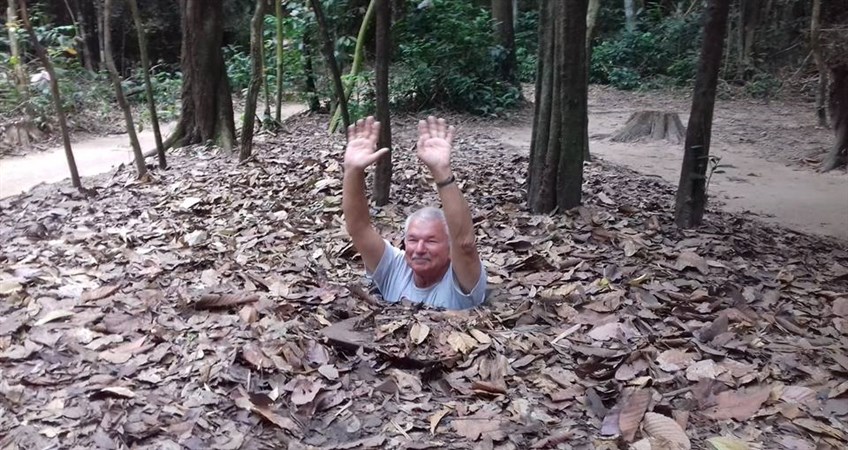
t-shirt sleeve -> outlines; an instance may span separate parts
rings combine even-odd
[[[403,251],[392,245],[385,239],[385,249],[380,261],[373,273],[369,273],[366,268],[366,276],[370,277],[374,282],[382,295],[385,301],[393,303],[399,301],[399,295],[393,291],[399,289],[394,282],[398,272],[397,268],[404,264],[404,255]]]
[[[448,309],[465,309],[472,308],[484,303],[487,284],[487,276],[484,264],[480,262],[481,267],[480,276],[476,284],[468,294],[463,293],[454,273],[452,280],[453,290],[452,303]]]

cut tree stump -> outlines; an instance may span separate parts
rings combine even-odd
[[[657,111],[641,111],[632,114],[623,128],[610,139],[616,142],[634,142],[646,137],[656,140],[664,139],[674,144],[678,144],[682,142],[685,135],[685,129],[677,113]]]

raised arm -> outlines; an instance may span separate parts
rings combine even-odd
[[[365,267],[369,272],[373,272],[377,267],[385,250],[385,243],[383,239],[371,224],[367,198],[365,192],[365,169],[390,150],[386,148],[377,151],[376,146],[379,134],[379,122],[375,122],[372,116],[364,120],[360,120],[348,128],[348,141],[344,159],[343,193],[342,206],[346,230],[351,237],[355,247],[362,257]]]
[[[431,116],[419,122],[419,138],[417,144],[417,156],[428,168],[436,181],[451,240],[451,259],[455,276],[464,293],[470,293],[478,281],[481,274],[481,265],[476,245],[474,228],[468,204],[454,180],[450,159],[454,128],[447,126],[445,120]]]

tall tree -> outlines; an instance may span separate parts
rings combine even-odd
[[[256,0],[255,10],[251,23],[250,51],[251,65],[251,76],[246,99],[242,130],[242,136],[240,156],[240,161],[244,161],[251,156],[257,104],[257,100],[263,80],[263,23],[265,0]]]
[[[112,0],[105,0],[104,5],[104,26],[106,31],[104,37],[105,62],[116,93],[116,99],[124,115],[126,127],[130,140],[135,160],[139,180],[147,175],[147,169],[136,133],[131,109],[124,94],[120,76],[114,61],[111,43],[111,31],[110,24]]]
[[[329,31],[328,25],[321,5],[320,0],[310,0],[322,42],[322,47],[326,63],[330,69],[338,106],[341,110],[344,125],[346,129],[351,123],[343,86],[341,79],[341,72],[334,54],[334,46]]]
[[[376,0],[370,0],[364,16],[361,23],[356,43],[353,60],[350,71],[350,77],[344,82],[345,96],[346,100],[349,100],[354,87],[356,76],[360,73],[364,57],[364,45],[367,38],[367,30],[374,16],[374,9]],[[340,109],[336,108],[331,120],[329,129],[331,133],[335,132],[340,118]]]
[[[165,149],[163,144],[156,107],[156,103],[150,75],[150,66],[147,45],[147,41],[146,34],[137,3],[137,0],[129,0],[130,7],[137,33],[141,63],[149,111],[151,118],[151,123],[155,141],[159,168],[164,170],[167,166],[165,154]]]
[[[379,136],[377,145],[379,149],[387,148],[390,150],[378,160],[375,172],[373,194],[375,204],[379,206],[388,204],[390,195],[392,169],[391,150],[392,144],[389,105],[389,72],[391,48],[390,36],[391,20],[391,5],[390,0],[374,0],[376,13],[375,48],[375,74],[376,118],[381,123]]]
[[[284,48],[283,11],[282,0],[273,0],[275,4],[275,13],[276,21],[275,25],[276,39],[276,98],[275,119],[278,124],[282,121],[282,106],[283,90]]]
[[[75,188],[81,189],[82,186],[74,157],[71,146],[65,113],[63,109],[58,81],[54,68],[46,51],[39,41],[30,21],[26,5],[26,0],[19,0],[19,6],[21,19],[28,34],[33,47],[37,55],[49,77],[50,88],[55,112],[60,128],[62,136],[65,154],[69,167],[71,176],[72,184]]]
[[[535,109],[530,154],[528,201],[531,210],[535,212],[549,212],[557,208],[564,210],[579,206],[581,199],[584,153],[586,145],[588,120],[587,112],[588,94],[586,62],[586,20],[588,0],[561,1],[557,0],[546,0],[541,3],[540,20],[540,38],[535,97]]]
[[[629,33],[635,31],[636,27],[636,8],[634,0],[624,0],[625,24],[626,29]]]
[[[705,12],[701,50],[685,142],[683,160],[675,207],[675,223],[682,228],[693,228],[701,224],[706,204],[706,172],[709,161],[709,152],[712,122],[717,84],[723,49],[724,37],[727,26],[730,0],[709,0]]]
[[[304,32],[302,38],[302,58],[304,70],[305,85],[304,87],[307,98],[308,106],[310,111],[318,111],[320,106],[315,83],[315,77],[312,60],[312,43],[308,33]]]
[[[28,80],[22,54],[20,50],[18,39],[17,21],[18,21],[15,3],[14,1],[10,1],[7,7],[7,26],[11,56],[11,65],[13,68],[13,75],[15,84],[20,98],[25,99],[28,97],[28,90],[27,86]]]
[[[73,0],[74,7],[77,12],[77,16],[82,44],[82,55],[84,67],[88,70],[93,71],[97,70],[100,64],[99,42],[97,22],[97,15],[94,3],[98,2],[87,0]]]
[[[816,92],[815,105],[819,126],[824,127],[828,127],[826,103],[828,78],[828,70],[824,60],[821,44],[821,0],[814,0],[811,15],[810,40],[810,46],[816,65],[819,76],[818,84]]]
[[[501,78],[506,81],[512,84],[518,84],[518,79],[516,73],[516,58],[515,39],[512,0],[492,0],[491,6],[492,10],[492,17],[494,22],[496,42],[503,48],[505,53],[503,58],[499,61]]]
[[[181,57],[181,65],[183,80],[181,98],[182,102],[181,117],[173,134],[182,137],[182,145],[213,141],[228,151],[232,151],[235,144],[235,130],[231,91],[226,71],[222,48],[223,42],[223,0],[180,0],[182,40]]]

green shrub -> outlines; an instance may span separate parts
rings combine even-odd
[[[403,20],[394,25],[394,40],[398,47],[397,62],[393,68],[391,91],[393,105],[401,109],[414,110],[436,106],[485,115],[498,114],[506,108],[516,105],[521,93],[516,87],[500,80],[497,69],[498,48],[494,41],[490,13],[467,0],[434,0],[430,6],[410,11]]]
[[[658,84],[656,80],[667,80],[677,85],[687,84],[694,78],[697,62],[699,47],[700,19],[698,14],[691,14],[687,16],[675,15],[667,16],[645,26],[646,30],[624,31],[615,36],[596,45],[593,50],[590,71],[590,82],[609,84],[622,89],[631,89]]]

